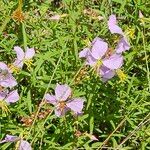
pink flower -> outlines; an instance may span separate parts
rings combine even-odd
[[[108,25],[108,27],[109,29],[112,34],[115,33],[119,34],[123,36],[124,36],[124,34],[122,30],[117,24],[116,15],[113,14],[109,16]]]
[[[121,53],[125,51],[130,49],[130,45],[129,42],[128,42],[126,37],[122,37],[118,43],[117,47],[116,48],[116,53]]]
[[[108,49],[108,44],[101,39],[97,37],[92,41],[91,46],[91,48],[86,48],[79,53],[79,57],[83,57],[86,58],[86,64],[96,68],[98,72],[102,78],[102,80],[106,81],[107,78],[107,80],[111,78],[115,75],[115,70],[120,68],[123,64],[123,58],[121,54],[114,53],[107,57],[106,56]]]
[[[68,110],[72,110],[73,112],[77,114],[77,113],[81,113],[81,112],[83,108],[83,104],[84,100],[81,98],[70,98],[71,94],[71,89],[68,85],[64,84],[66,85],[61,85],[57,84],[55,90],[55,95],[46,94],[45,97],[45,98],[49,104],[50,103],[53,104],[55,107],[55,115],[59,117],[65,115],[65,114]]]
[[[16,51],[17,57],[14,63],[12,64],[15,66],[19,68],[22,68],[24,63],[24,62],[29,61],[32,59],[35,54],[35,52],[34,48],[28,48],[28,46],[26,52],[22,51],[24,50],[18,46],[15,46],[14,49],[15,53]]]
[[[5,63],[1,62],[0,63],[0,86],[4,87],[8,87],[11,88],[17,85],[17,83],[15,79],[12,75],[11,72]]]
[[[102,78],[102,81],[105,82],[110,79],[114,77],[116,73],[115,70],[112,70],[104,66],[102,66],[99,70],[99,72]]]
[[[99,69],[100,76],[102,77],[102,81],[105,82],[110,79],[116,75],[116,70],[120,68],[121,68],[121,67],[123,64],[123,57],[121,55],[117,54],[114,54],[108,58],[106,58],[103,62],[103,64]]]
[[[79,54],[80,59],[81,58],[83,58],[81,57],[86,58],[86,64],[91,66],[95,66],[95,64],[96,64],[98,60],[102,59],[102,58],[106,53],[108,49],[108,44],[101,39],[102,38],[97,37],[95,38],[94,39],[91,44],[91,47],[90,48],[86,48],[82,50]]]
[[[15,142],[19,140],[20,140],[20,138],[16,136],[9,135],[7,134],[4,140],[0,141],[0,143],[9,142]]]
[[[110,31],[112,34],[115,33],[120,34],[122,36],[118,43],[117,47],[116,48],[116,53],[121,53],[125,51],[130,49],[130,45],[122,30],[117,24],[116,16],[115,15],[111,15],[109,18],[108,22],[108,26]]]
[[[14,103],[18,101],[19,99],[19,95],[17,91],[18,90],[14,90],[10,92],[9,92],[6,90],[2,91],[0,91],[0,100],[4,100],[5,101],[9,104],[10,103]]]
[[[103,65],[106,67],[110,68],[111,69],[117,69],[121,67],[123,62],[123,57],[119,54],[117,54],[115,53],[108,57],[105,57],[106,54],[108,49],[108,44],[105,42],[100,38],[97,37],[92,41],[91,48],[86,48],[82,50],[79,54],[79,57],[82,58],[82,57],[86,58],[86,64],[91,66],[95,66],[99,60],[101,60]]]
[[[6,135],[5,139],[1,141],[0,142],[0,143],[11,142],[15,142],[19,141],[20,143],[19,144],[19,148],[18,146],[19,149],[17,150],[32,150],[31,146],[27,141],[23,140],[20,138],[19,137],[10,135]]]
[[[114,53],[115,54],[113,54],[107,58],[104,58],[102,62],[103,62],[103,65],[108,68],[114,70],[112,69],[117,69],[121,68],[121,67],[123,64],[123,59],[122,55]]]
[[[24,140],[22,140],[20,141],[19,150],[32,150],[30,143]]]

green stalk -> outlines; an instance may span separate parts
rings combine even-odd
[[[23,40],[24,50],[28,49],[27,48],[27,38],[25,29],[25,25],[22,21],[22,28]]]

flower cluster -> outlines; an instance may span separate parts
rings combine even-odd
[[[129,50],[130,46],[122,30],[117,24],[116,17],[115,15],[111,15],[109,18],[108,23],[108,27],[111,33],[113,34],[115,33],[120,35],[121,37],[114,51],[113,49],[108,47],[108,43],[106,42],[102,39],[98,37],[95,38],[92,42],[90,47],[88,48],[83,49],[79,54],[79,57],[82,58],[86,58],[86,65],[89,65],[93,67],[99,73],[102,78],[102,82],[103,80],[104,82],[113,77],[114,77],[117,72],[118,68],[119,70],[123,64],[123,59],[122,52]]]
[[[4,101],[8,103],[13,103],[19,100],[19,96],[17,90],[12,90],[17,84],[17,82],[15,78],[14,78],[12,74],[16,69],[14,68],[21,69],[22,69],[24,63],[28,65],[26,66],[30,66],[31,64],[31,60],[32,58],[35,54],[35,52],[33,48],[27,48],[26,52],[23,51],[20,47],[16,46],[13,48],[17,55],[17,57],[14,63],[8,67],[4,62],[0,62],[0,101]]]
[[[16,71],[17,70],[24,68],[23,67],[24,62],[29,68],[31,65],[31,60],[32,58],[35,54],[35,52],[33,48],[27,48],[25,53],[19,46],[15,46],[14,49],[17,55],[17,57],[14,62],[13,64],[8,67],[4,62],[0,62],[0,100],[1,104],[0,106],[2,109],[3,110],[7,111],[7,108],[4,102],[8,103],[6,104],[13,103],[14,103],[18,101],[19,99],[19,95],[17,91],[18,90],[12,90],[17,84],[17,82],[15,78],[13,77],[12,73]],[[19,142],[17,149],[22,150],[31,150],[31,146],[30,145],[27,141],[23,140],[16,136],[8,135],[7,134],[4,140],[0,141],[0,143],[9,142]]]
[[[123,57],[122,53],[125,51],[130,49],[130,46],[125,35],[122,30],[117,24],[116,15],[110,15],[108,22],[108,28],[112,34],[118,34],[120,37],[115,49],[110,48],[107,42],[97,36],[91,43],[91,46],[82,50],[79,54],[79,58],[86,58],[86,65],[93,67],[96,72],[102,77],[102,81],[106,81],[114,77],[117,73],[121,75],[120,69],[123,64]],[[13,103],[19,100],[19,96],[18,91],[13,89],[17,84],[17,80],[13,77],[12,73],[21,69],[22,69],[24,64],[26,64],[28,69],[30,68],[32,63],[32,59],[35,54],[35,50],[32,48],[27,48],[25,52],[18,46],[14,46],[14,50],[17,56],[14,62],[9,67],[4,63],[0,61],[0,102],[4,101],[9,104],[9,103]],[[79,97],[80,98],[72,98],[72,91],[70,87],[66,84],[63,85],[57,84],[55,90],[55,95],[47,93],[44,96],[45,101],[50,104],[54,105],[55,116],[59,117],[63,116],[69,111],[73,112],[74,115],[82,114],[83,105],[84,103],[84,99]],[[5,139],[0,142],[0,143],[9,142],[18,142],[18,150],[32,150],[31,146],[28,142],[24,140],[19,137],[10,135],[6,135]],[[93,140],[98,140],[96,137],[87,133],[82,134],[89,137]],[[54,16],[50,19],[59,20],[60,16]],[[32,119],[29,123],[32,123]],[[24,119],[24,121],[26,120],[28,119]],[[43,114],[46,115],[48,114]]]
[[[17,81],[16,80],[13,76],[10,69],[8,67],[5,63],[1,62],[0,63],[0,101],[2,102],[4,101],[9,104],[9,103],[13,103],[19,100],[19,96],[17,90],[12,90],[13,87],[17,85]],[[2,105],[1,107],[3,107]]]

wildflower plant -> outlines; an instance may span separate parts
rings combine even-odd
[[[68,110],[72,110],[75,114],[79,114],[82,113],[83,105],[84,100],[81,98],[71,98],[72,93],[71,88],[67,85],[61,85],[57,84],[55,90],[55,95],[46,94],[45,97],[46,101],[49,103],[53,104],[55,107],[55,115],[59,117],[62,116],[66,115],[65,114]]]
[[[32,48],[28,48],[28,46],[25,52],[18,46],[15,46],[14,49],[15,53],[16,51],[17,57],[14,63],[13,62],[13,66],[17,68],[22,69],[24,62],[26,64],[28,68],[30,68],[32,64],[32,59],[35,54],[35,50]]]
[[[79,57],[82,58],[86,58],[86,64],[91,66],[93,67],[94,65],[94,68],[102,78],[102,82],[103,80],[104,82],[110,79],[115,76],[115,75],[118,71],[116,70],[121,68],[123,64],[123,56],[121,55],[122,53],[123,52],[130,49],[130,46],[122,30],[117,24],[116,16],[115,15],[111,15],[109,18],[108,23],[108,27],[111,33],[114,34],[116,33],[117,34],[121,35],[121,39],[119,41],[115,49],[116,50],[111,50],[111,48],[108,48],[108,44],[102,39],[98,37],[97,37],[91,42],[91,46],[92,47],[83,49],[79,54]]]
[[[6,1],[2,0],[0,3],[0,102],[0,148],[3,150],[11,149],[22,150],[47,150],[60,149],[64,150],[81,149],[89,150],[98,149],[149,149],[149,93],[150,89],[149,66],[149,43],[148,39],[149,35],[149,28],[148,7],[148,3],[129,1],[125,1],[121,3],[117,0],[113,1],[82,1],[60,0],[45,1],[41,0],[37,1],[30,0],[27,2],[22,0],[14,1]],[[133,7],[137,8],[133,11]]]
[[[89,66],[94,66],[94,67],[98,73],[102,76],[102,80],[105,81],[112,78],[115,74],[115,69],[119,69],[123,64],[123,56],[120,54],[115,53],[110,55],[111,56],[107,56],[108,48],[108,44],[98,37],[94,39],[91,45],[91,49],[86,48],[82,51],[80,52],[79,57],[85,57],[86,59],[86,64],[91,65]]]

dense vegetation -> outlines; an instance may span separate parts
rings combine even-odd
[[[143,150],[150,149],[150,116],[149,112],[150,108],[150,75],[149,70],[150,34],[149,30],[150,24],[150,4],[149,0],[47,0],[30,0],[22,1],[0,0],[0,108],[1,112],[0,121],[0,133],[1,142],[0,146],[2,150],[9,150],[13,149],[26,150],[31,150],[30,146],[36,150],[67,150],[84,149],[88,150],[93,149],[139,149]],[[119,44],[126,44],[117,49],[119,42],[123,37],[126,41]],[[106,74],[102,67],[106,67],[111,75]],[[86,54],[81,52],[87,48]],[[115,16],[118,21],[115,22]]]

